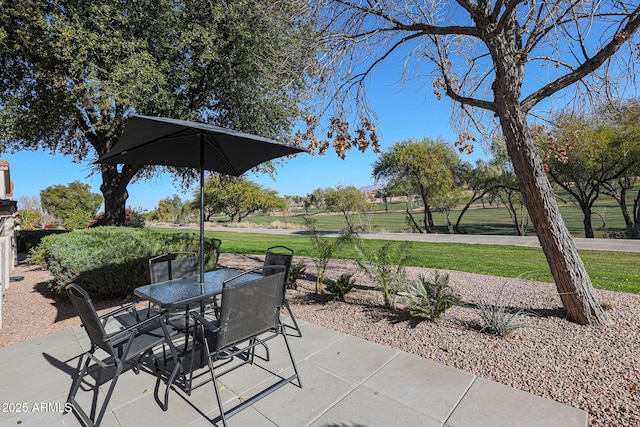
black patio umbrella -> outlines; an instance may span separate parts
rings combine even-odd
[[[143,165],[159,165],[197,168],[200,174],[200,281],[204,283],[204,171],[207,170],[233,176],[239,176],[254,167],[266,161],[304,151],[303,149],[266,138],[204,123],[159,117],[132,115],[127,119],[122,136],[111,150],[98,159],[97,163]]]

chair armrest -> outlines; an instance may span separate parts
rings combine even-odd
[[[135,308],[136,303],[129,303],[100,316],[98,317],[102,320],[106,318],[111,317],[119,313],[133,309],[136,319],[138,319],[137,311]]]
[[[205,318],[205,317],[198,313],[192,311],[191,315],[196,321],[200,323],[206,328],[210,330],[215,331],[219,330],[219,328],[216,324]]]

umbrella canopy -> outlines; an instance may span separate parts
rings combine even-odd
[[[122,136],[111,150],[98,159],[97,163],[143,165],[159,165],[197,168],[200,172],[200,281],[204,282],[204,171],[207,170],[233,176],[239,176],[257,165],[276,158],[305,151],[298,147],[255,135],[239,132],[229,129],[198,122],[159,117],[132,115],[127,119]]]
[[[142,165],[160,165],[197,168],[234,176],[239,176],[255,166],[272,159],[305,151],[297,147],[270,139],[198,122],[159,117],[132,115],[127,119],[122,136],[110,151],[99,158],[98,163]]]

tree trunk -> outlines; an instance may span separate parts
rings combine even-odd
[[[415,228],[421,233],[423,233],[422,229],[421,228],[417,223],[409,210],[407,206],[406,211],[406,212],[412,223]]]
[[[629,212],[626,200],[627,194],[627,189],[621,186],[620,196],[618,200],[617,200],[622,212],[625,221],[626,227],[628,232],[632,232],[634,227],[634,223],[632,218]]]
[[[457,233],[461,233],[459,228],[461,220],[464,215],[473,203],[477,201],[478,200],[482,200],[483,207],[484,209],[484,197],[488,192],[490,190],[486,190],[488,191],[485,191],[481,194],[474,193],[469,201],[463,208],[458,216],[456,223],[454,227],[454,231]]]
[[[455,234],[455,231],[450,219],[451,210],[450,209],[446,209],[444,212],[446,219],[447,227],[450,235],[451,234]]]
[[[425,205],[425,212],[427,220],[426,227],[427,225],[427,233],[436,233],[435,223],[434,223],[432,210],[431,209],[429,205]]]
[[[524,202],[527,208],[556,284],[559,295],[570,319],[582,325],[611,325],[610,320],[597,298],[588,275],[576,247],[560,214],[552,187],[546,176],[539,153],[529,130],[526,114],[517,103],[497,102],[500,123],[506,139],[507,147],[522,193]]]
[[[104,198],[105,208],[105,225],[116,225],[120,226],[125,225],[126,217],[126,202],[128,198],[127,186],[135,175],[141,168],[138,166],[124,165],[119,173],[116,165],[101,164],[102,178],[102,183],[100,188]]]
[[[430,208],[429,195],[425,191],[425,190],[421,188],[421,197],[424,206],[423,221],[426,233],[436,233],[432,212]]]
[[[633,229],[634,231],[632,235],[635,239],[640,237],[640,190],[639,190],[633,204],[633,209],[634,227]]]
[[[456,233],[460,233],[460,223],[462,218],[466,212],[469,208],[472,203],[472,200],[465,205],[458,216],[454,229]]]
[[[590,205],[586,204],[581,206],[583,213],[583,222],[585,234],[585,238],[594,238],[594,234],[592,222],[592,210]]]
[[[102,165],[102,183],[100,189],[104,197],[105,211],[105,225],[121,226],[125,225],[126,213],[126,201],[128,198],[127,186],[130,180],[124,180],[121,174],[117,172],[117,167],[112,165]]]
[[[617,184],[621,187],[619,193],[613,184],[605,183],[604,182],[603,193],[615,199],[619,206],[621,210],[625,223],[627,232],[630,234],[633,232],[634,222],[629,211],[626,200],[627,194],[627,188],[620,179]]]

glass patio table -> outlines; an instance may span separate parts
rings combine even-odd
[[[263,277],[262,274],[254,273],[244,273],[241,271],[233,269],[218,269],[204,273],[204,283],[199,282],[199,275],[195,275],[139,287],[134,290],[135,295],[167,310],[185,307],[196,304],[222,293],[223,283],[227,282],[226,286],[231,286],[253,280]]]
[[[169,310],[184,308],[185,312],[184,330],[185,336],[185,344],[180,355],[173,343],[171,337],[167,336],[166,341],[171,351],[174,367],[171,371],[165,395],[164,409],[168,408],[168,394],[171,386],[180,374],[182,376],[181,387],[190,394],[191,381],[187,381],[185,376],[187,372],[193,373],[195,367],[193,361],[194,355],[190,356],[189,368],[183,368],[184,357],[189,353],[188,337],[190,325],[189,318],[189,306],[200,306],[202,311],[204,301],[221,294],[223,286],[232,286],[265,277],[261,274],[231,269],[218,269],[204,273],[204,283],[200,283],[200,274],[142,286],[134,289],[134,295],[151,302],[169,314]],[[201,359],[199,365],[203,363]],[[167,361],[165,357],[165,366]]]

